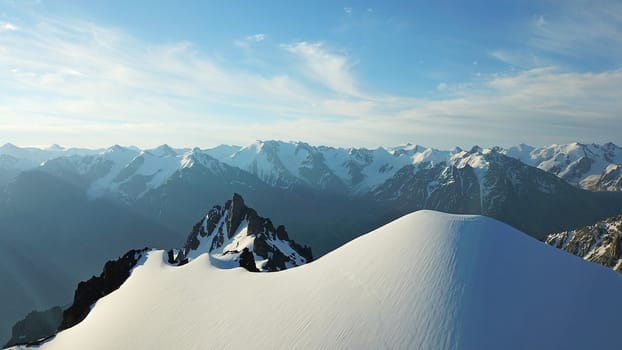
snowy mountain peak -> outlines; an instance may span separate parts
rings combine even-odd
[[[12,150],[16,150],[20,148],[11,143],[8,142],[0,146],[0,152],[1,152]]]
[[[539,148],[534,148],[529,146],[517,147],[512,147],[507,150],[503,151],[506,155],[518,159],[528,165],[533,166],[555,175],[576,186],[585,189],[595,191],[622,191],[622,176],[607,175],[606,171],[611,169],[609,165],[622,165],[622,149],[611,142],[603,145],[575,143],[555,145]]]
[[[480,146],[476,145],[474,145],[470,150],[468,153],[481,153],[483,150]]]
[[[106,149],[103,153],[106,154],[130,153],[137,154],[141,152],[128,147],[124,147],[120,145],[116,144]]]
[[[149,251],[119,289],[98,301],[84,321],[38,346],[43,350],[68,349],[148,349],[152,348],[263,349],[607,349],[619,346],[619,313],[622,308],[622,280],[612,271],[585,262],[535,240],[504,224],[486,217],[450,215],[431,211],[420,211],[400,218],[347,244],[305,267],[274,274],[257,274],[211,268],[205,255],[179,269],[164,263],[165,252]]]
[[[20,148],[8,143],[0,147],[0,154],[23,160],[19,163],[4,161],[7,174],[0,184],[8,182],[21,172],[45,165],[48,160],[67,158],[65,169],[76,168],[79,176],[87,176],[82,180],[89,184],[89,194],[94,197],[110,195],[127,200],[138,199],[150,190],[158,188],[179,171],[197,164],[220,171],[224,164],[249,173],[268,185],[284,189],[300,188],[349,194],[354,196],[372,193],[400,174],[402,170],[414,167],[414,171],[445,165],[462,169],[468,166],[474,169],[483,194],[482,180],[489,166],[490,152],[499,153],[518,160],[527,165],[550,173],[577,187],[593,191],[622,191],[622,149],[611,142],[603,145],[574,143],[537,148],[522,144],[507,149],[474,147],[467,150],[460,149],[442,150],[411,144],[394,147],[382,147],[374,149],[313,146],[303,142],[286,142],[269,140],[256,142],[244,147],[223,145],[205,150],[175,149],[165,144],[154,149],[144,150],[116,145],[105,150]]]
[[[177,153],[173,148],[166,144],[161,145],[153,149],[152,149],[144,151],[147,152],[157,157],[162,157],[160,158],[169,157],[174,157],[178,155],[178,151]]]
[[[213,265],[220,268],[231,268],[241,266],[251,271],[277,271],[301,265],[313,260],[310,248],[302,246],[290,239],[283,225],[275,228],[270,219],[259,216],[255,210],[246,206],[242,197],[236,193],[231,200],[227,201],[224,206],[217,205],[210,209],[207,215],[193,227],[185,245],[175,257],[172,251],[169,256],[172,262],[182,264],[195,259],[203,254],[208,254]]]
[[[65,150],[65,148],[57,144],[52,144],[52,145],[46,148],[45,150],[50,151],[61,151]]]

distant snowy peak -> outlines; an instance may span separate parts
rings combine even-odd
[[[509,156],[516,158],[529,165],[534,166],[553,174],[578,187],[589,190],[598,191],[622,191],[622,175],[619,170],[622,163],[622,148],[612,143],[607,143],[603,145],[591,144],[571,143],[562,145],[555,145],[539,148],[523,145],[510,148],[504,152]]]
[[[587,260],[609,267],[618,272],[622,273],[622,214],[582,228],[551,234],[546,238],[546,243]]]
[[[450,163],[459,167],[467,165],[477,168],[486,167],[480,156],[488,151],[477,147],[468,152],[456,148],[450,151],[443,151],[411,144],[390,148],[379,148],[371,150],[362,148],[336,148],[323,146],[315,147],[302,142],[258,141],[248,146],[240,148],[235,147],[227,148],[221,147],[204,151],[220,161],[247,171],[273,186],[288,188],[295,186],[306,186],[323,190],[329,189],[346,191],[355,194],[368,193],[383,184],[405,166],[423,163],[434,165],[443,162]],[[234,152],[227,154],[228,149]]]
[[[340,180],[326,164],[323,154],[316,148],[304,143],[298,142],[258,141],[250,145],[236,150],[232,147],[233,153],[226,156],[222,148],[205,151],[226,164],[245,170],[270,185],[283,188],[290,188],[294,186],[308,186],[321,189],[335,189],[343,186]]]
[[[30,161],[39,164],[51,159],[76,155],[83,156],[97,154],[103,151],[100,149],[93,149],[95,150],[76,148],[65,148],[58,145],[53,145],[47,148],[43,149],[32,147],[19,147],[9,143],[0,146],[0,155],[8,155],[16,158]]]
[[[223,171],[218,166],[217,161],[197,148],[192,150],[174,149],[167,145],[164,145],[154,149],[142,151],[117,146],[110,149],[94,158],[92,164],[99,164],[106,163],[106,167],[99,166],[100,171],[90,185],[89,192],[92,196],[96,197],[108,194],[118,195],[129,200],[140,198],[149,191],[158,188],[163,185],[176,173],[182,169],[191,168],[199,165],[214,171]]]
[[[175,149],[166,144],[157,147],[153,149],[145,150],[145,152],[147,152],[157,157],[163,158],[168,157],[175,157],[179,155],[182,155],[190,151],[189,149]]]
[[[245,147],[223,145],[209,149],[176,149],[166,145],[146,150],[116,145],[104,150],[86,150],[56,147],[46,149],[22,148],[10,144],[0,145],[0,156],[5,157],[1,165],[9,171],[6,181],[22,172],[42,166],[84,177],[91,196],[113,195],[130,200],[134,200],[163,185],[178,171],[200,165],[217,172],[222,172],[225,165],[250,173],[268,185],[286,189],[297,187],[355,195],[363,195],[377,191],[397,176],[403,176],[405,169],[429,169],[439,166],[460,169],[471,168],[481,185],[490,165],[487,154],[496,153],[520,160],[524,164],[538,168],[556,176],[575,186],[592,191],[622,191],[622,149],[611,143],[602,145],[573,143],[536,148],[523,144],[506,149],[473,147],[467,150],[456,147],[450,150],[442,150],[410,144],[400,146],[371,149],[359,148],[338,148],[323,146],[312,146],[303,142],[258,141]]]
[[[300,245],[290,239],[283,225],[275,228],[270,219],[259,216],[255,210],[246,206],[242,197],[238,194],[234,194],[233,198],[226,202],[224,206],[217,205],[213,207],[203,219],[194,226],[188,238],[185,246],[178,252],[169,251],[169,261],[181,264],[194,259],[203,254],[208,254],[213,265],[220,268],[244,267],[250,271],[278,271],[305,264],[313,260],[311,249]]]

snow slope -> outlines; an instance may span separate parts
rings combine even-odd
[[[100,300],[81,324],[60,333],[52,340],[42,345],[42,349],[334,349],[581,349],[616,348],[619,344],[618,325],[622,304],[622,279],[613,271],[582,260],[539,242],[502,223],[485,217],[451,215],[428,211],[420,211],[401,218],[353,241],[312,263],[276,273],[250,273],[240,268],[224,270],[212,265],[207,253],[178,268],[167,264],[164,251],[152,251],[139,265],[121,288]]]

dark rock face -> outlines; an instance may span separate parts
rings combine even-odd
[[[228,238],[231,238],[237,229],[247,213],[247,208],[244,203],[243,198],[239,194],[235,193],[232,200],[228,201],[226,205],[229,216],[227,222],[227,234]]]
[[[79,283],[75,292],[73,304],[68,309],[63,312],[62,321],[58,329],[60,331],[71,327],[82,321],[89,313],[92,305],[101,298],[109,294],[120,287],[130,275],[131,271],[136,265],[148,248],[140,250],[131,250],[122,257],[116,260],[107,262],[100,276],[94,276],[87,281]]]
[[[458,168],[442,162],[437,164],[425,163],[416,166],[410,165],[399,170],[394,177],[378,188],[373,194],[376,199],[385,202],[392,202],[398,205],[405,212],[424,208],[459,213],[471,214],[481,212],[480,191],[478,180],[472,168],[468,165],[462,168]]]
[[[546,239],[546,243],[587,260],[609,267],[622,274],[622,214],[591,225],[572,230],[565,231],[549,235]]]
[[[57,306],[44,311],[32,311],[22,320],[16,323],[12,328],[12,337],[3,347],[10,347],[16,345],[32,344],[37,341],[55,333],[61,323],[63,311],[61,307]]]
[[[313,261],[311,247],[301,245],[290,239],[285,227],[281,225],[275,228],[271,220],[260,216],[255,210],[246,206],[242,197],[236,193],[231,200],[228,200],[224,206],[217,205],[210,209],[206,218],[195,224],[184,246],[174,259],[177,264],[186,259],[191,251],[198,249],[202,238],[211,237],[209,252],[222,247],[230,239],[234,236],[244,221],[247,225],[247,235],[254,236],[252,249],[247,249],[248,253],[233,251],[225,252],[229,254],[239,254],[240,265],[251,271],[258,271],[254,264],[256,256],[268,261],[263,268],[268,271],[276,271],[285,269],[289,266]],[[274,241],[280,241],[289,246],[296,253],[286,255],[274,245]],[[242,259],[250,259],[252,256],[253,261],[252,268],[249,262]],[[300,257],[305,258],[302,263]],[[295,254],[299,256],[297,260]]]
[[[244,248],[241,254],[240,253],[239,262],[240,266],[245,268],[246,269],[251,272],[259,272],[255,264],[255,260],[254,253],[250,252],[248,248]]]

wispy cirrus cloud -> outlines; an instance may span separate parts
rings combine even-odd
[[[557,6],[558,11],[553,14],[540,14],[534,17],[531,23],[532,36],[529,40],[530,45],[543,51],[572,56],[596,56],[614,58],[620,63],[622,59],[622,2],[609,0],[600,0],[596,1],[565,1],[563,6]]]
[[[615,0],[604,0],[590,1],[576,0],[564,1],[562,6],[558,0],[550,0],[542,2],[549,5],[550,10],[543,13],[535,14],[526,22],[520,44],[512,48],[492,50],[489,55],[516,67],[527,68],[557,64],[570,64],[574,61],[583,64],[595,61],[606,62],[613,68],[622,64],[622,3]]]
[[[234,45],[241,48],[248,48],[252,46],[254,44],[259,43],[265,40],[267,36],[268,35],[261,33],[257,33],[259,34],[255,34],[247,36],[242,39],[239,39],[234,41]]]
[[[323,43],[319,42],[312,43],[303,41],[290,44],[282,45],[281,47],[300,58],[304,64],[303,68],[308,77],[319,82],[328,88],[335,92],[346,96],[361,97],[362,93],[358,87],[358,83],[351,70],[352,62],[345,56],[334,53],[327,49]]]
[[[0,140],[15,141],[15,135],[21,135],[21,144],[66,143],[77,146],[104,146],[115,143],[151,146],[165,142],[181,146],[208,146],[220,143],[245,143],[257,139],[305,140],[312,143],[346,146],[374,146],[413,142],[439,147],[476,144],[488,145],[527,142],[540,143],[582,141],[597,142],[610,140],[620,142],[622,99],[622,72],[618,69],[592,73],[567,71],[554,65],[528,67],[510,74],[481,76],[477,81],[438,84],[438,95],[421,98],[406,91],[398,95],[366,91],[365,81],[354,69],[357,61],[322,42],[299,41],[271,47],[270,58],[279,58],[268,74],[207,55],[205,49],[192,42],[148,43],[121,30],[83,21],[43,18],[28,26],[1,33],[0,39]],[[254,34],[244,39],[256,43],[266,41],[266,35]]]

